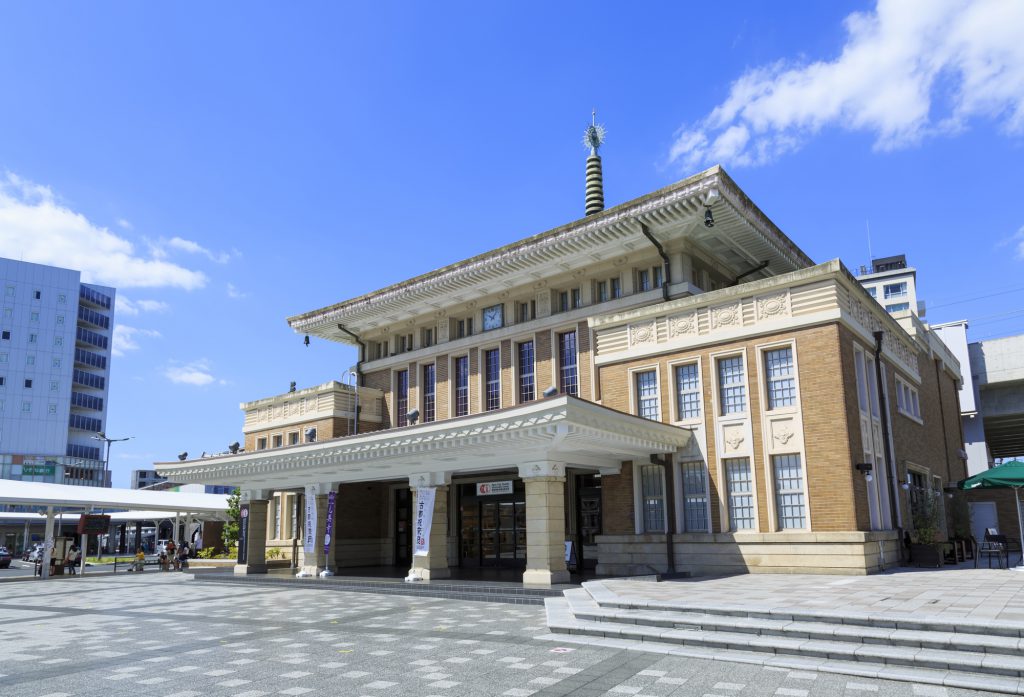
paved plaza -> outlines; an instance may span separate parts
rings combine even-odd
[[[933,619],[978,623],[993,621],[1012,624],[1024,624],[1024,571],[999,569],[975,569],[969,564],[963,564],[958,568],[940,571],[903,569],[871,576],[834,576],[803,574],[784,575],[779,574],[739,575],[717,578],[697,578],[670,583],[648,583],[623,579],[601,581],[601,585],[611,592],[622,597],[668,602],[680,602],[692,605],[729,607],[739,605],[752,610],[777,610],[784,609],[822,613],[882,616],[893,619],[925,616]]]
[[[7,697],[107,696],[166,697],[305,695],[454,697],[502,695],[509,697],[598,696],[769,695],[782,697],[892,695],[975,695],[983,693],[933,686],[643,653],[608,647],[567,645],[536,639],[546,633],[543,607],[270,586],[222,584],[189,580],[188,574],[151,574],[0,583],[0,695]]]

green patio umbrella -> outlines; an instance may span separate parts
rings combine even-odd
[[[1022,544],[1024,544],[1024,520],[1021,513],[1020,491],[1024,486],[1024,462],[1017,460],[1004,463],[961,481],[957,484],[961,490],[970,490],[982,488],[1014,488],[1017,506],[1018,522]],[[1022,555],[1021,566],[1024,566],[1024,555]]]

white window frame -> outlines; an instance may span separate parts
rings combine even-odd
[[[542,398],[542,391],[547,387],[541,388],[538,371],[537,348],[536,334],[528,333],[511,339],[511,373],[513,396],[513,404],[520,405],[530,403],[520,401],[520,345],[529,342],[533,343],[533,364],[534,402]]]
[[[677,478],[676,495],[680,503],[677,527],[680,533],[697,534],[712,534],[711,490],[709,469],[706,460],[702,457],[690,457],[678,456],[674,472]],[[702,475],[704,506],[705,530],[690,529],[687,524],[688,520],[688,512],[691,508],[688,501],[683,470],[686,466],[698,465]]]
[[[448,418],[461,418],[472,414],[471,407],[471,360],[468,352],[449,356],[448,379],[449,403]],[[456,415],[457,402],[456,361],[460,358],[465,358],[467,367],[466,378],[466,415]]]
[[[757,497],[757,486],[754,463],[751,455],[731,458],[722,458],[722,468],[724,476],[724,486],[726,501],[726,516],[728,523],[728,529],[729,533],[758,532],[759,528]],[[750,492],[732,492],[729,481],[729,463],[734,460],[746,460],[750,486]],[[740,528],[735,526],[732,503],[734,496],[749,496],[751,500],[750,508],[751,512],[751,527]]]
[[[657,408],[657,417],[656,421],[662,421],[661,394],[661,385],[660,366],[657,364],[635,367],[628,370],[628,376],[630,387],[629,392],[630,401],[629,403],[630,413],[640,417],[639,408],[640,405],[639,400],[638,387],[636,378],[638,374],[654,371],[655,376],[655,380]]]
[[[670,362],[668,366],[671,378],[671,388],[670,411],[673,423],[701,424],[706,415],[707,403],[704,392],[703,374],[701,357],[699,355]],[[688,365],[695,365],[697,370],[698,392],[700,398],[699,413],[697,417],[682,417],[679,412],[678,399],[678,385],[676,379],[676,368]]]
[[[883,299],[888,300],[905,298],[909,297],[909,287],[907,281],[897,282],[882,285],[883,293]],[[890,292],[890,288],[897,288],[899,291]]]
[[[499,410],[506,406],[503,402],[502,395],[502,357],[501,344],[499,343],[482,346],[478,348],[479,354],[480,395],[480,405],[481,409],[480,413],[485,413]],[[486,356],[487,352],[493,350],[498,350],[498,407],[489,410],[487,404],[487,383]]]
[[[800,386],[798,374],[797,349],[795,340],[781,342],[758,346],[758,364],[761,389],[761,399],[764,411],[774,414],[800,410]],[[769,372],[767,368],[767,353],[781,349],[789,349],[791,356],[791,378],[793,382],[794,397],[792,405],[774,407],[770,406],[771,396],[771,389]]]
[[[769,455],[769,461],[773,491],[775,518],[774,523],[775,529],[780,532],[793,531],[810,531],[810,516],[809,499],[807,491],[807,474],[806,459],[802,452],[795,451],[786,453],[777,453]],[[799,463],[801,488],[797,489],[780,489],[775,462],[775,458],[796,457]],[[801,504],[803,508],[803,527],[784,527],[782,523],[782,507],[780,497],[786,494],[797,494],[801,495]]]
[[[666,534],[668,517],[665,467],[661,465],[646,464],[634,462],[633,467],[633,475],[635,526],[636,534]],[[643,476],[641,470],[646,467],[656,467],[660,472],[662,511],[662,525],[660,530],[645,530],[645,498],[643,490]]]
[[[581,331],[577,323],[573,322],[559,325],[548,330],[549,336],[551,376],[551,385],[559,389],[560,394],[561,378],[561,354],[559,340],[561,334],[572,332],[576,333],[575,354],[577,392],[575,396],[581,398],[583,391],[582,366],[580,353]],[[593,334],[588,337],[593,341]]]
[[[751,397],[749,385],[749,372],[747,364],[745,351],[738,351],[712,355],[712,359],[714,387],[714,403],[716,417],[720,419],[738,419],[750,415],[750,409]],[[720,380],[720,374],[719,365],[721,361],[733,358],[739,358],[742,366],[743,378],[742,384],[744,389],[744,410],[736,412],[724,412],[725,404],[723,400],[722,387]]]
[[[898,374],[894,375],[897,397],[897,412],[910,419],[918,423],[923,425],[924,421],[920,409],[920,399],[918,389]]]

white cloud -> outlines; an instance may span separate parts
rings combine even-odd
[[[203,287],[207,280],[205,274],[156,258],[144,258],[137,253],[132,243],[101,226],[96,225],[58,200],[49,188],[29,182],[10,172],[0,176],[0,255],[21,260],[81,270],[83,281],[111,285],[117,287],[177,287],[189,290]]]
[[[119,315],[136,316],[143,312],[162,312],[169,309],[169,305],[163,301],[151,300],[141,300],[135,301],[128,298],[127,296],[119,294],[116,298],[116,307],[115,314]]]
[[[1016,253],[1016,257],[1020,260],[1024,260],[1024,225],[1010,238],[1010,243],[1014,246]]]
[[[211,366],[208,360],[200,359],[183,365],[174,363],[164,369],[164,376],[174,383],[201,386],[217,383],[222,385],[227,384],[225,380],[216,378],[211,372]]]
[[[123,218],[121,218],[116,221],[118,226],[123,229],[131,231],[134,227],[131,222]]]
[[[111,352],[113,356],[123,356],[126,352],[137,350],[141,347],[138,342],[138,337],[155,338],[162,338],[160,332],[155,330],[142,329],[121,324],[116,324],[113,332]]]
[[[242,299],[248,297],[248,293],[245,293],[241,291],[233,284],[229,282],[227,285],[227,294],[229,298],[234,299]]]
[[[669,151],[669,161],[687,170],[716,162],[740,165],[761,165],[799,147],[819,130],[829,127],[872,133],[878,151],[909,147],[928,137],[959,132],[973,119],[991,119],[1008,135],[1024,135],[1024,2],[1012,0],[879,0],[875,11],[853,13],[845,19],[847,41],[835,60],[797,63],[784,61],[747,71],[732,84],[728,97],[701,121],[680,128]]]
[[[165,242],[165,246],[192,254],[200,254],[219,264],[226,264],[232,257],[232,253],[222,252],[214,252],[200,245],[196,242],[178,237],[174,237]]]

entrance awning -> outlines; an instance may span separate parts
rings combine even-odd
[[[288,489],[314,483],[396,480],[427,472],[472,473],[504,469],[535,461],[551,461],[607,473],[617,473],[623,461],[647,460],[651,454],[673,453],[688,445],[692,436],[689,430],[637,417],[569,396],[559,396],[516,407],[463,417],[339,438],[327,441],[172,463],[154,463],[159,474],[180,483],[236,484],[246,489]]]
[[[164,518],[168,514],[181,513],[226,514],[228,496],[204,493],[155,491],[79,486],[61,484],[8,480],[4,480],[0,490],[0,503],[15,506],[30,506],[51,507],[55,510],[81,512],[93,509],[119,509],[163,512]]]

